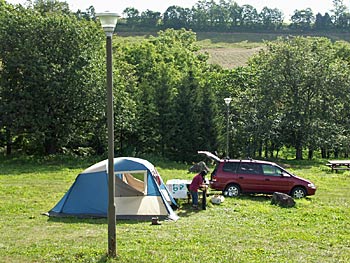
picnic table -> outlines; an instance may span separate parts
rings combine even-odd
[[[350,170],[350,160],[330,160],[332,161],[328,161],[328,163],[326,165],[332,169],[332,173],[335,169],[336,173],[339,170]]]

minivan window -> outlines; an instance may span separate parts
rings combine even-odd
[[[235,173],[237,169],[238,165],[238,163],[236,162],[225,162],[223,165],[223,166],[222,170],[226,172],[230,172]]]
[[[246,174],[261,174],[261,168],[259,164],[249,163],[241,163],[241,164],[239,168],[239,173]]]
[[[264,175],[271,176],[281,176],[282,172],[283,171],[279,168],[275,166],[271,165],[263,164],[262,167]]]

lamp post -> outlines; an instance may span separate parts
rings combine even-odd
[[[224,98],[225,103],[227,106],[227,126],[226,137],[227,135],[226,142],[226,155],[228,159],[229,157],[229,108],[232,98],[228,97],[229,98]]]
[[[118,16],[116,13],[106,12],[96,14],[100,21],[104,31],[106,35],[106,51],[107,81],[107,115],[108,137],[108,215],[108,257],[116,257],[116,209],[114,197],[115,195],[115,188],[114,165],[114,124],[113,101],[113,82],[112,59],[112,38],[113,34],[117,21]]]

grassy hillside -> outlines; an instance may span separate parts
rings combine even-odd
[[[260,50],[264,45],[264,41],[273,41],[282,36],[287,36],[291,34],[275,33],[228,33],[206,32],[198,32],[197,35],[198,44],[201,48],[202,52],[207,52],[209,55],[209,63],[221,65],[223,68],[228,69],[246,65],[249,58]],[[341,40],[350,41],[350,33],[331,33],[323,34],[319,33],[317,34],[306,34],[309,36],[322,36],[327,37],[335,41]],[[124,32],[119,34],[120,36],[127,37],[129,41],[136,41],[149,35],[154,35],[157,33],[150,33],[140,32],[128,33]]]
[[[228,69],[246,65],[249,58],[260,50],[264,45],[264,41],[273,41],[280,37],[284,37],[291,34],[273,33],[205,33],[197,33],[198,44],[202,47],[202,52],[207,52],[210,56],[209,63],[218,64],[222,66],[223,68]],[[350,39],[350,34],[348,33],[341,34],[337,33],[329,34],[308,34],[308,36],[328,37],[334,41],[342,40],[349,41]]]

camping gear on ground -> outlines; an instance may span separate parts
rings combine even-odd
[[[116,217],[119,219],[141,219],[148,220],[153,217],[168,218],[175,221],[179,218],[174,212],[171,206],[177,207],[176,202],[168,190],[156,169],[151,163],[144,159],[129,157],[119,157],[114,159]],[[65,216],[88,217],[107,217],[108,205],[108,159],[91,166],[78,175],[74,183],[63,197],[48,213],[49,216],[56,216],[60,217]]]
[[[216,204],[220,204],[225,200],[224,196],[218,195],[214,195],[211,199],[211,203]]]
[[[151,225],[161,225],[161,221],[160,223],[158,219],[160,218],[157,217],[152,217],[151,221]]]

